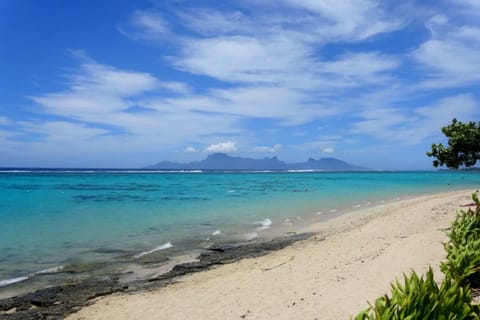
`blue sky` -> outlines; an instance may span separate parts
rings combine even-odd
[[[3,0],[0,5],[0,166],[81,167],[141,167],[163,160],[190,161],[204,158],[210,152],[226,152],[233,155],[260,158],[276,155],[287,162],[301,161],[307,158],[337,157],[355,164],[377,169],[430,169],[432,160],[424,155],[432,143],[444,141],[440,129],[455,117],[463,121],[478,121],[480,117],[480,0],[402,1],[349,0],[219,1],[123,1]]]

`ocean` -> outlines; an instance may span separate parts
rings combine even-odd
[[[454,190],[480,188],[480,176],[479,172],[453,171],[423,172],[178,172],[111,170],[70,170],[2,170],[0,174],[0,299],[36,289],[75,281],[89,277],[101,277],[112,272],[125,273],[125,281],[147,278],[168,265],[193,258],[211,245],[244,243],[267,240],[285,234],[290,234],[313,222],[321,221],[344,212],[419,195]]]

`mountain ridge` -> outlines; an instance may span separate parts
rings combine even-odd
[[[336,158],[326,158],[316,159],[310,158],[305,162],[287,163],[274,156],[270,158],[266,157],[261,159],[238,157],[234,157],[224,153],[212,153],[203,160],[186,163],[180,163],[168,161],[161,161],[156,164],[145,167],[145,169],[180,170],[236,170],[240,171],[263,170],[281,171],[290,170],[311,170],[334,171],[359,171],[368,169],[354,165]]]

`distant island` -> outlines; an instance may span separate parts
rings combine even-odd
[[[204,160],[187,163],[179,163],[167,161],[163,161],[145,168],[145,169],[168,170],[227,170],[250,171],[257,171],[270,170],[274,171],[297,170],[341,171],[359,171],[368,169],[347,163],[347,162],[334,158],[322,158],[317,160],[310,158],[305,162],[293,163],[286,163],[280,160],[275,156],[270,158],[258,159],[238,157],[234,157],[224,153],[212,153]]]

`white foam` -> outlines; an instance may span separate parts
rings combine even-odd
[[[62,271],[64,267],[63,265],[59,265],[61,266],[56,266],[54,267],[41,270],[34,273],[33,274],[33,275],[50,274],[57,273]]]
[[[248,233],[244,235],[245,239],[248,241],[252,240],[257,237],[258,237],[258,233],[254,232],[250,233]]]
[[[236,192],[236,190],[228,190],[228,193],[232,193]]]
[[[352,207],[354,208],[360,208],[361,206],[362,205],[358,204],[354,206]]]
[[[213,236],[217,236],[221,234],[221,231],[219,230],[217,230],[213,232],[212,235]]]
[[[31,273],[27,276],[23,276],[9,279],[1,280],[0,281],[0,287],[6,286],[20,282],[26,281],[32,277],[39,275],[54,274],[62,271],[64,267],[63,265],[59,265],[61,266],[57,266],[50,268],[45,269]]]
[[[333,209],[329,210],[330,213],[334,213],[337,212],[337,209]]]
[[[321,215],[324,213],[321,211],[316,212],[317,215]]]
[[[262,226],[268,226],[272,225],[272,223],[271,219],[267,218],[261,221],[258,221],[253,224],[256,224]]]
[[[268,218],[264,219],[265,220],[255,222],[256,225],[258,225],[260,226],[255,229],[258,231],[262,231],[268,229],[272,225],[272,221]]]
[[[24,281],[29,279],[29,277],[28,276],[24,276],[22,277],[18,277],[9,279],[1,280],[0,281],[0,287],[8,286],[9,285]]]
[[[142,252],[134,256],[134,258],[139,258],[152,253],[163,250],[173,247],[173,245],[169,242],[167,243],[162,245],[155,248],[151,250]]]

